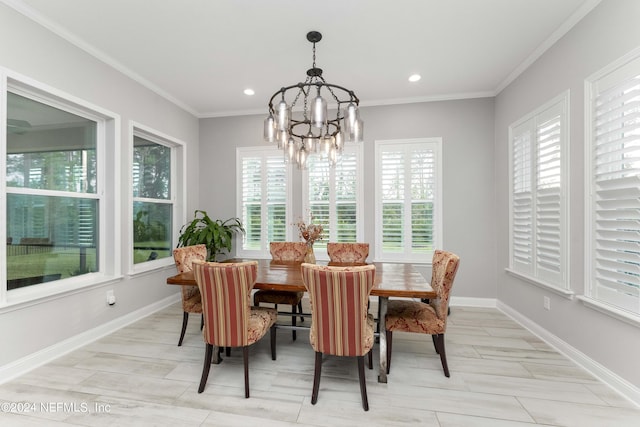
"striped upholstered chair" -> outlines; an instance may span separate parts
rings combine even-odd
[[[183,317],[182,328],[178,344],[178,347],[182,345],[188,322],[190,313],[202,314],[201,299],[200,293],[197,286],[182,285],[182,299]],[[184,273],[192,270],[192,263],[196,260],[205,261],[207,256],[207,247],[203,244],[198,245],[177,248],[173,250],[173,256],[178,273]],[[201,329],[203,324],[201,320]]]
[[[327,245],[327,253],[331,262],[338,263],[365,263],[369,253],[369,243],[341,243],[329,242]]]
[[[292,319],[292,325],[296,327],[296,313],[302,313],[302,300],[304,292],[277,291],[273,290],[258,290],[254,295],[254,306],[258,306],[262,303],[272,303],[277,311],[278,304],[291,305]],[[307,246],[305,242],[270,242],[270,251],[273,262],[303,262],[307,251]],[[296,340],[295,328],[292,332],[292,340]],[[304,317],[300,317],[301,321],[304,322]]]
[[[410,300],[389,300],[386,318],[387,358],[387,372],[389,374],[392,350],[392,336],[395,331],[430,334],[436,351],[440,356],[445,376],[450,377],[445,351],[444,335],[446,330],[450,293],[459,264],[459,257],[451,252],[436,250],[433,256],[431,286],[437,294],[437,298],[431,300],[427,303]]]
[[[214,347],[242,347],[243,353],[245,384],[245,398],[249,396],[248,349],[250,345],[261,339],[270,330],[272,359],[276,360],[276,332],[275,323],[277,315],[275,309],[250,307],[250,294],[256,280],[257,272],[257,261],[234,263],[211,263],[200,261],[193,264],[194,273],[202,298],[204,321],[203,337],[206,344],[205,357],[202,375],[198,393],[204,390],[208,377]]]
[[[375,265],[347,267],[320,266],[305,263],[301,266],[303,282],[309,294],[311,306],[312,320],[310,332],[310,341],[315,353],[315,365],[312,404],[317,403],[323,354],[357,357],[362,402],[364,410],[368,411],[368,403],[364,370],[364,355],[368,355],[369,368],[372,369],[371,350],[374,342],[373,319],[367,312],[368,297],[374,284],[375,272]]]

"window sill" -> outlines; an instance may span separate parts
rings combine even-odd
[[[108,276],[96,273],[92,273],[87,275],[51,282],[45,286],[35,285],[31,287],[7,291],[6,296],[6,300],[0,302],[0,314],[7,312],[30,307],[46,302],[91,290],[98,287],[110,285],[122,280],[122,276]]]
[[[636,327],[640,327],[640,316],[631,313],[614,307],[603,303],[589,297],[580,295],[582,296],[577,296],[577,299],[581,301],[587,307],[595,310],[600,312],[604,314],[615,318]]]
[[[569,299],[573,299],[575,294],[572,290],[558,288],[558,287],[515,271],[506,267],[505,270],[509,275],[513,276],[533,285],[552,292],[557,294],[565,298]]]
[[[131,269],[128,274],[131,277],[137,277],[168,269],[175,266],[175,262],[172,257],[170,258],[164,258],[160,260],[150,261],[138,264],[133,265]]]

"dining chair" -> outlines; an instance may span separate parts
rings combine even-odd
[[[272,290],[259,290],[253,295],[254,306],[258,306],[262,303],[272,303],[277,311],[278,304],[287,305],[291,305],[292,319],[292,326],[296,326],[297,313],[302,314],[302,299],[305,292],[278,291]],[[305,242],[270,242],[270,253],[274,262],[303,262],[307,251],[307,246]],[[292,331],[292,337],[295,342],[296,339],[296,332],[294,328]],[[304,322],[304,317],[300,316],[301,321]]]
[[[367,312],[368,297],[374,284],[375,272],[375,265],[345,267],[325,266],[303,263],[301,267],[303,283],[309,294],[312,318],[310,330],[310,343],[315,352],[315,362],[312,404],[316,404],[318,396],[323,354],[357,358],[362,404],[365,411],[369,410],[364,369],[364,355],[368,355],[369,369],[372,369],[372,349],[374,340],[373,319]]]
[[[369,243],[343,243],[329,242],[327,245],[327,253],[331,262],[354,263],[365,263],[369,253]]]
[[[178,347],[182,345],[188,322],[190,313],[202,314],[201,297],[198,286],[193,286],[183,285],[181,291],[181,296],[183,312],[183,317],[182,328],[178,344]],[[173,251],[174,260],[178,273],[182,273],[192,271],[192,263],[196,260],[206,261],[207,253],[207,249],[204,244],[176,248]],[[204,321],[201,316],[201,330]]]
[[[202,393],[205,387],[210,369],[214,346],[221,348],[242,347],[243,353],[245,392],[245,398],[249,397],[248,350],[250,345],[258,341],[270,330],[272,360],[276,360],[276,331],[275,324],[277,316],[275,309],[250,306],[250,293],[256,281],[257,273],[257,261],[233,263],[214,263],[202,261],[196,261],[193,265],[194,273],[202,298],[204,321],[203,337],[206,344],[203,370],[198,393]]]
[[[450,293],[459,264],[459,257],[455,254],[441,250],[436,250],[433,256],[431,285],[438,296],[427,303],[410,300],[390,300],[388,304],[387,313],[385,318],[387,347],[387,373],[390,372],[393,332],[399,331],[415,333],[430,334],[437,354],[439,354],[446,378],[450,376],[446,358],[444,336],[446,330]]]

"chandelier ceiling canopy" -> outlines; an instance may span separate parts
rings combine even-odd
[[[316,45],[322,38],[322,33],[315,31],[307,33],[307,40],[313,44],[313,65],[306,71],[307,76],[304,82],[283,87],[270,98],[268,106],[269,114],[264,123],[264,141],[277,144],[279,148],[284,149],[285,162],[295,162],[300,169],[306,169],[308,155],[318,154],[326,157],[332,166],[336,164],[346,142],[363,142],[363,122],[359,116],[359,99],[352,90],[325,81],[322,69],[316,66]],[[335,112],[331,117],[328,113],[328,103],[335,104]]]

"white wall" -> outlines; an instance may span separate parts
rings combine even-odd
[[[495,241],[493,163],[493,98],[476,99],[361,108],[361,116],[365,123],[364,159],[365,239],[374,248],[374,140],[443,137],[443,186],[444,248],[460,255],[462,260],[453,290],[453,296],[496,298],[495,277]],[[258,146],[263,144],[262,129],[264,116],[251,116],[205,119],[201,120],[200,134],[201,138],[200,157],[201,180],[207,184],[200,187],[200,207],[216,218],[225,219],[236,215],[235,149],[239,146]],[[294,194],[300,194],[300,172],[294,169]],[[299,197],[294,213],[301,213]],[[376,258],[372,249],[371,258]]]
[[[495,168],[498,245],[497,260],[498,300],[537,324],[636,387],[640,387],[640,370],[637,362],[640,358],[640,332],[638,328],[586,307],[576,299],[568,299],[522,281],[506,274],[503,269],[508,266],[508,125],[565,90],[570,89],[570,287],[578,295],[582,294],[585,285],[584,262],[584,151],[588,144],[584,139],[584,79],[613,61],[640,45],[640,3],[636,0],[605,0],[600,4],[515,81],[496,97],[496,149]],[[551,297],[551,311],[543,310],[543,296]]]
[[[81,50],[4,5],[0,5],[0,66],[120,115],[121,121],[121,164],[126,165],[128,161],[128,127],[131,120],[186,142],[189,167],[187,181],[191,191],[187,196],[188,211],[196,206],[198,190],[198,119]],[[166,277],[174,272],[176,268],[172,267],[133,277],[126,277],[107,286],[89,287],[78,292],[27,304],[0,309],[0,334],[2,341],[0,355],[0,370],[22,358],[107,323],[178,293],[178,289],[165,284]],[[122,230],[109,230],[119,234],[124,245],[128,241],[127,229],[130,221],[128,217],[129,171],[123,169],[122,186]],[[105,289],[113,289],[117,298],[117,304],[111,307],[106,304]],[[127,267],[126,251],[121,251],[123,271]],[[176,319],[176,341],[179,333],[180,319]]]

